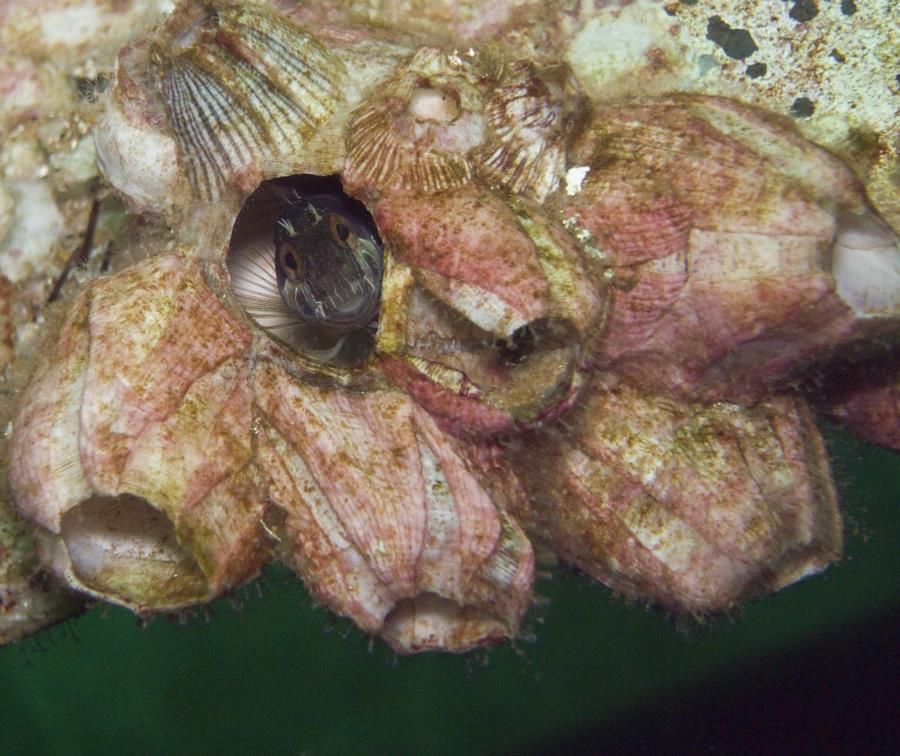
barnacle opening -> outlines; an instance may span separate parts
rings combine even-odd
[[[67,512],[62,519],[61,534],[74,575],[88,590],[110,600],[121,602],[140,611],[144,608],[173,608],[205,599],[209,591],[208,583],[196,560],[179,545],[173,524],[167,516],[143,499],[125,494],[115,497],[92,496]]]
[[[459,117],[461,110],[459,93],[453,88],[448,86],[440,88],[433,87],[428,79],[422,79],[411,92],[407,106],[407,111],[412,117],[421,122],[450,123]]]
[[[405,356],[411,368],[454,393],[477,398],[483,404],[508,412],[522,423],[546,417],[572,393],[577,363],[581,356],[579,345],[581,337],[574,325],[567,319],[553,316],[529,321],[504,335],[480,327],[421,287],[414,287],[408,301],[405,332]]]
[[[421,48],[396,76],[379,87],[374,94],[350,115],[347,132],[347,154],[344,177],[349,186],[368,192],[401,189],[430,194],[465,185],[471,181],[473,169],[467,154],[484,143],[486,128],[483,102],[477,75],[467,67],[451,61],[444,52],[431,48]]]
[[[535,331],[527,324],[513,331],[508,338],[497,339],[494,343],[501,364],[508,366],[514,366],[523,362],[534,351],[536,342]]]
[[[451,651],[466,651],[478,646],[487,646],[507,640],[512,635],[511,628],[502,618],[480,606],[463,605],[432,592],[422,592],[413,597],[400,600],[385,618],[381,635],[397,652],[410,653],[432,650]]]
[[[898,305],[900,286],[900,241],[890,228],[873,213],[869,212],[858,214],[843,211],[838,218],[838,225],[832,250],[832,266],[838,294],[857,314],[866,317],[892,314]]]
[[[383,272],[382,243],[373,220],[363,204],[344,192],[339,177],[300,174],[263,181],[244,203],[234,223],[229,244],[227,263],[233,292],[250,318],[270,336],[321,363],[349,366],[361,364],[373,351],[378,320]]]

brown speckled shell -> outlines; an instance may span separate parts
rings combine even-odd
[[[631,598],[645,600],[675,611],[701,614],[730,608],[749,595],[775,590],[823,569],[841,555],[841,522],[824,446],[804,401],[790,396],[774,397],[748,409],[722,403],[707,406],[641,394],[631,387],[593,384],[582,403],[569,418],[566,435],[552,431],[529,438],[525,449],[511,455],[532,497],[525,511],[517,511],[534,537],[596,579]],[[546,462],[536,469],[528,460],[539,456]]]

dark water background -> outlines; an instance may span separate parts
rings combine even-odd
[[[431,655],[402,659],[313,604],[301,586],[282,571],[270,570],[261,581],[261,596],[253,586],[243,591],[239,610],[222,600],[184,625],[161,618],[142,628],[126,610],[95,608],[83,617],[22,644],[0,649],[0,754],[426,754],[617,753],[900,753],[900,734],[892,718],[900,698],[900,558],[900,457],[832,430],[827,433],[847,522],[847,559],[824,574],[745,608],[740,615],[680,631],[670,619],[612,598],[607,591],[562,568],[538,582],[537,592],[549,602],[533,611],[526,625],[534,640],[462,657]]]

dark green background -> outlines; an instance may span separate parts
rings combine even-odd
[[[717,698],[725,674],[725,690],[766,675],[777,678],[783,660],[807,648],[810,683],[797,695],[828,693],[829,669],[816,669],[817,651],[896,609],[900,595],[897,544],[900,539],[900,458],[831,430],[828,434],[847,522],[847,559],[824,574],[746,608],[741,615],[681,631],[663,616],[612,598],[606,590],[562,569],[539,581],[536,592],[549,600],[531,612],[526,629],[532,640],[472,655],[400,658],[312,604],[302,587],[281,571],[269,571],[259,585],[243,589],[239,611],[224,600],[182,625],[162,618],[142,628],[127,611],[96,607],[82,618],[19,645],[0,649],[0,754],[155,753],[379,754],[520,753],[576,737],[584,749],[589,729],[623,725],[653,705],[710,689]],[[880,669],[870,656],[848,661],[856,688],[834,692],[841,708],[859,705],[858,697],[897,664]],[[766,708],[766,700],[741,706]]]

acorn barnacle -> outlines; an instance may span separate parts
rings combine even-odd
[[[394,78],[379,87],[374,96],[351,114],[348,125],[347,158],[343,178],[348,185],[363,191],[405,189],[429,194],[464,185],[470,181],[473,170],[468,154],[484,140],[486,119],[474,72],[458,58],[432,48],[421,48]]]
[[[330,119],[342,101],[346,74],[343,64],[307,32],[281,16],[255,5],[188,4],[175,13],[166,25],[151,56],[164,101],[168,121],[177,142],[180,160],[201,200],[219,199],[228,184],[253,185],[264,172],[265,163],[293,160],[318,127]]]
[[[578,96],[567,67],[562,64],[541,71],[530,61],[517,61],[505,67],[485,106],[491,134],[479,150],[478,171],[491,185],[529,196],[541,202],[556,188],[565,169],[567,140],[585,107],[585,99]]]

